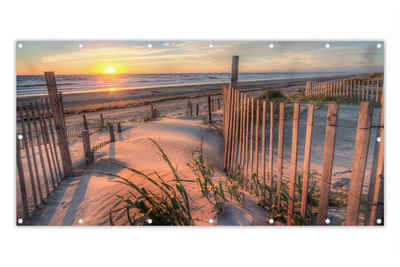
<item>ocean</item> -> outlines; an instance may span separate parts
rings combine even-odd
[[[57,75],[56,78],[59,92],[76,92],[102,90],[113,88],[116,90],[121,89],[139,89],[153,87],[157,87],[179,85],[201,84],[212,83],[229,82],[230,77],[230,73],[172,73],[168,74],[125,74],[103,75]],[[292,78],[301,78],[322,77],[342,75],[349,73],[333,72],[275,72],[271,73],[239,73],[239,81],[274,80]],[[47,93],[47,88],[43,75],[17,75],[16,84],[17,95],[31,95]]]

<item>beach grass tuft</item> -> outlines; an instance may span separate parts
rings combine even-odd
[[[149,139],[158,149],[161,154],[163,159],[168,165],[174,175],[174,180],[166,182],[156,171],[155,174],[156,178],[152,178],[148,175],[138,170],[128,167],[117,161],[113,160],[107,160],[112,164],[127,170],[146,179],[148,181],[155,185],[158,190],[147,189],[139,186],[127,178],[115,174],[101,172],[104,174],[117,177],[116,182],[128,186],[131,190],[127,196],[116,195],[118,199],[117,205],[122,204],[122,207],[111,210],[109,214],[109,223],[114,226],[113,213],[125,212],[130,225],[148,225],[151,218],[151,225],[193,225],[191,210],[191,205],[189,196],[182,182],[187,180],[181,179],[177,171],[173,166],[168,157],[156,141],[150,138]],[[132,217],[131,212],[132,210],[136,215]],[[172,186],[169,182],[175,182]]]

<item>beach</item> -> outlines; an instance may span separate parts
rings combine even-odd
[[[218,128],[212,128],[205,122],[207,114],[207,94],[218,98],[221,93],[220,84],[210,85],[169,87],[156,90],[124,90],[120,91],[65,94],[64,99],[67,132],[78,129],[77,134],[81,132],[83,125],[81,110],[91,105],[91,112],[85,113],[90,130],[98,127],[101,113],[106,122],[125,121],[121,127],[125,130],[117,136],[117,142],[104,147],[95,154],[101,159],[89,168],[105,170],[108,163],[100,158],[117,159],[128,166],[137,168],[147,173],[156,171],[168,177],[168,171],[160,162],[156,164],[156,152],[146,138],[152,138],[159,142],[185,177],[193,175],[187,167],[191,154],[202,142],[206,148],[205,153],[211,165],[215,166],[216,178],[224,176],[221,156],[223,152],[223,138]],[[99,225],[108,224],[106,218],[112,207],[113,200],[109,198],[118,193],[127,192],[125,187],[112,182],[112,177],[94,173],[79,175],[63,183],[60,188],[51,198],[49,204],[35,216],[33,223],[41,225],[67,225],[80,224],[78,218],[84,219],[85,225]],[[202,200],[197,188],[189,185],[191,195],[196,199],[194,206],[202,207],[196,215],[196,225],[208,225],[207,218],[213,218],[216,224],[231,225],[262,225],[267,214],[257,206],[255,198],[246,193],[244,206],[228,203],[224,213],[217,216],[214,209]],[[335,187],[341,183],[346,187],[351,168],[355,138],[355,129],[358,106],[344,105],[341,110],[341,125],[349,127],[339,128],[332,182]],[[257,96],[268,90],[280,89],[287,96],[305,87],[305,80],[261,81],[240,84],[251,96]],[[326,111],[327,107],[322,107],[316,114],[313,142],[314,148],[310,171],[318,182],[321,171]],[[69,143],[74,169],[84,169],[86,165],[81,137],[69,137]],[[284,152],[285,156],[283,181],[288,183],[288,175],[291,141],[291,124],[287,123],[286,127]],[[299,162],[303,162],[306,113],[304,105],[300,113],[299,152]],[[149,113],[150,102],[158,111],[161,117],[153,122],[128,122],[142,117]],[[199,105],[199,117],[188,117],[186,113],[187,100]],[[329,209],[329,213],[335,224],[340,224],[343,219],[344,210]],[[106,129],[92,136],[92,146],[101,143],[109,137]],[[222,110],[214,110],[213,115],[215,126],[222,123]],[[111,172],[127,175],[126,171],[117,169],[111,166]],[[378,120],[379,108],[374,111],[374,123]],[[145,180],[134,177],[141,184],[146,185]],[[128,224],[125,219],[117,222],[121,225]],[[369,179],[366,179],[363,192],[367,189]],[[302,164],[298,165],[298,171],[302,172]],[[371,167],[371,156],[367,164]],[[365,177],[369,177],[369,166]],[[133,154],[142,156],[133,158]],[[275,136],[279,129],[275,128]],[[26,169],[25,177],[29,175]],[[113,97],[110,102],[110,93]],[[274,152],[276,158],[276,147]]]
[[[221,89],[229,84],[225,82],[208,83],[185,85],[173,85],[149,87],[142,89],[132,88],[118,89],[114,88],[85,91],[67,92],[63,94],[63,102],[66,115],[67,114],[105,110],[143,105],[178,99],[188,99],[200,97],[208,95],[221,95]],[[301,88],[305,88],[306,78],[292,78],[290,79],[262,80],[252,81],[239,81],[239,86],[249,92],[253,91],[277,89],[281,89],[285,92],[289,92]],[[43,94],[29,94],[17,96],[17,104],[22,104],[40,98]],[[333,76],[339,78],[362,77],[363,75],[348,74],[348,75]],[[330,76],[319,76],[317,77],[311,77],[310,80],[333,78]]]

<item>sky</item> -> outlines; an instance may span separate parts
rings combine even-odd
[[[106,74],[110,72],[117,74],[124,73],[189,73],[230,72],[232,56],[239,55],[239,72],[381,72],[384,68],[384,53],[383,42],[374,41],[362,42],[333,42],[325,41],[306,42],[243,41],[103,41],[21,41],[16,42],[16,69],[17,75],[42,74],[46,71],[52,71],[58,74]],[[376,44],[382,44],[379,49]]]

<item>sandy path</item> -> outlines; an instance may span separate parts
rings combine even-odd
[[[167,118],[146,123],[138,124],[118,135],[116,142],[105,147],[96,156],[105,159],[110,158],[149,174],[156,171],[167,180],[173,177],[167,165],[161,158],[155,146],[148,141],[149,136],[157,141],[166,152],[182,178],[193,179],[192,172],[186,164],[191,159],[193,150],[199,147],[202,139],[204,151],[208,161],[215,169],[215,177],[222,177],[223,151],[223,143],[221,134],[205,125],[199,120],[191,120]],[[109,213],[116,201],[115,194],[127,195],[127,187],[115,182],[115,178],[103,174],[89,173],[89,174],[67,179],[51,197],[49,203],[39,212],[34,217],[33,224],[38,225],[107,225]],[[266,211],[256,206],[254,200],[248,196],[243,207],[230,203],[226,205],[226,209],[220,216],[216,216],[216,212],[202,195],[197,184],[186,182],[185,186],[191,198],[193,209],[192,213],[196,225],[209,225],[209,219],[214,218],[215,224],[234,225],[264,224]],[[112,165],[106,160],[98,159],[90,168],[114,173],[126,177],[142,187],[151,187],[147,181],[137,175],[133,175],[128,171]],[[126,217],[116,215],[115,220],[116,224],[123,225],[127,223]],[[82,223],[78,223],[81,218]]]

